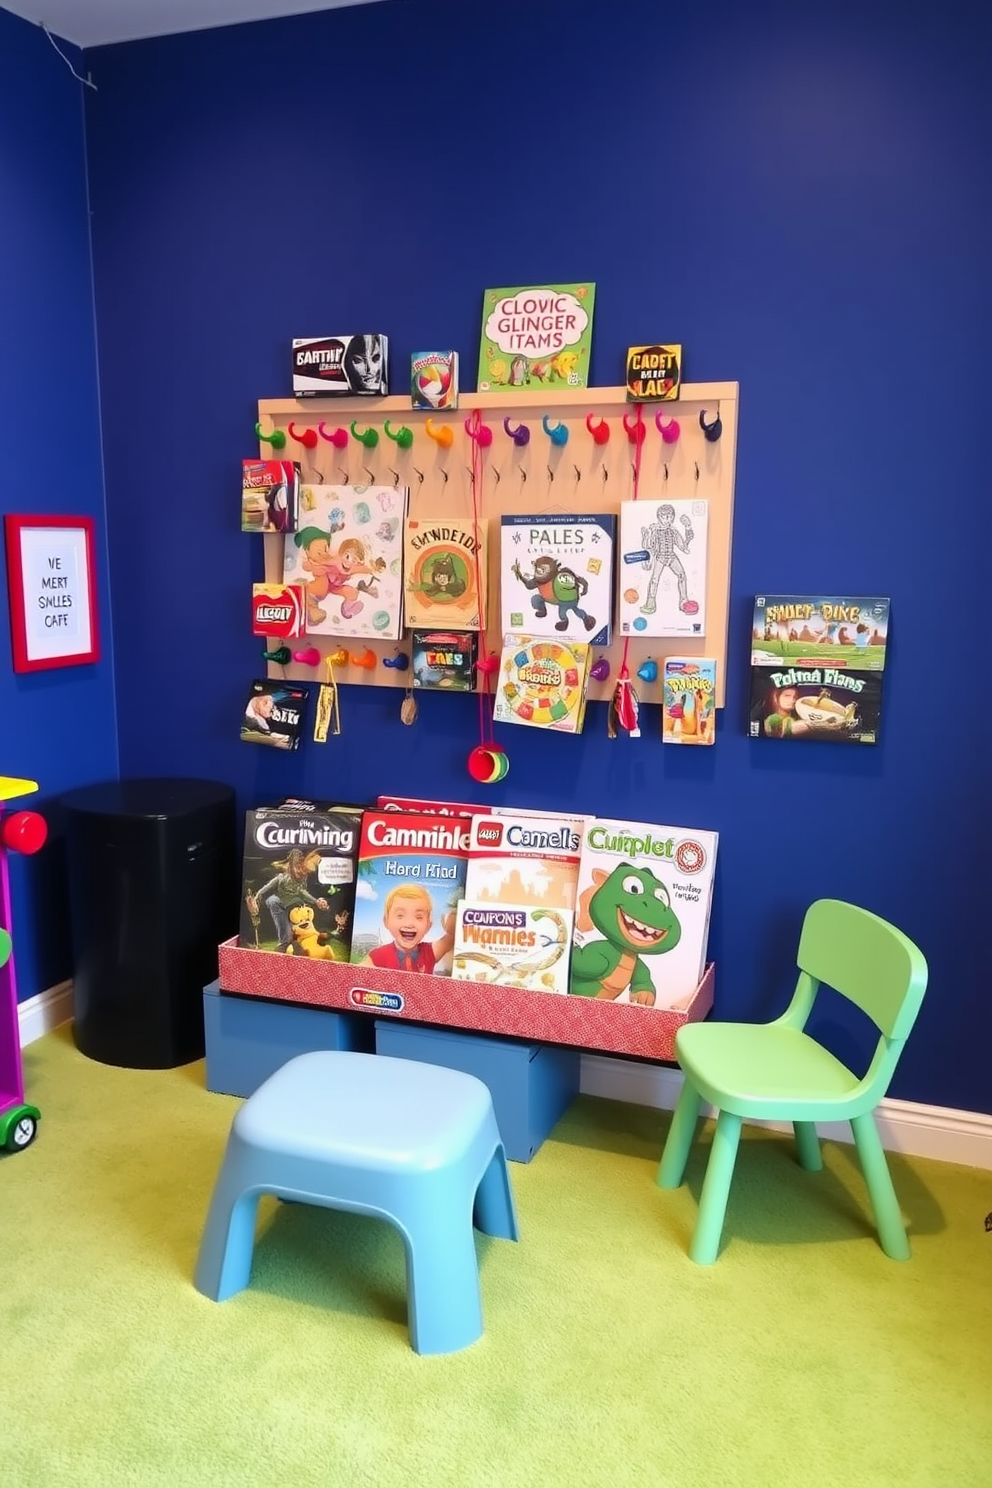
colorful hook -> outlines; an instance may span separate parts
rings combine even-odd
[[[321,653],[314,647],[310,647],[299,651],[293,652],[293,660],[302,665],[311,666],[318,666],[321,660]]]
[[[346,430],[339,427],[330,433],[326,432],[326,424],[322,421],[318,426],[318,434],[325,440],[332,443],[337,449],[344,449],[348,443],[348,434]]]
[[[499,670],[500,664],[500,657],[498,653],[490,651],[487,655],[476,663],[476,670],[484,676],[491,675]]]
[[[263,650],[262,655],[263,659],[276,665],[285,666],[289,664],[292,658],[292,654],[289,647],[285,645],[272,650]]]
[[[678,441],[680,434],[680,424],[675,418],[667,418],[664,414],[659,412],[655,416],[655,424],[665,444],[673,444]]]
[[[352,654],[350,658],[351,662],[354,666],[366,669],[373,669],[378,661],[375,653],[370,648],[366,648],[361,654]]]
[[[409,666],[409,658],[406,653],[401,652],[393,656],[389,656],[383,657],[383,665],[387,668],[402,672],[407,670]]]
[[[503,422],[503,426],[506,433],[518,447],[524,447],[529,443],[530,437],[530,431],[528,426],[520,422],[515,430],[510,428],[510,418],[504,418]]]
[[[285,432],[275,428],[271,433],[267,434],[263,433],[259,422],[255,422],[255,433],[260,442],[266,442],[270,444],[273,449],[281,449],[285,447],[287,440]]]
[[[288,430],[290,437],[298,442],[308,449],[313,449],[317,447],[318,441],[318,436],[316,431],[311,428],[307,428],[299,433],[295,430],[294,422],[290,422]]]
[[[452,446],[454,438],[453,431],[449,425],[443,425],[435,426],[429,417],[425,423],[425,431],[430,438],[436,442],[439,447],[447,449]]]
[[[718,411],[712,423],[706,424],[706,410],[702,410],[699,415],[699,423],[705,438],[709,442],[715,442],[720,439],[722,432],[722,422]]]
[[[632,425],[628,420],[628,416],[625,412],[623,416],[623,426],[631,443],[637,445],[641,444],[645,438],[646,428],[643,422],[635,420]]]
[[[605,419],[601,419],[598,425],[593,426],[594,413],[589,413],[586,418],[586,426],[594,441],[598,445],[604,445],[610,440],[610,428]]]
[[[637,675],[639,679],[646,683],[653,683],[657,680],[658,674],[658,663],[653,659],[648,657],[637,670]]]
[[[377,430],[371,427],[366,428],[363,432],[356,432],[356,425],[357,421],[352,421],[350,426],[351,434],[357,441],[362,443],[365,448],[370,450],[376,448],[379,441],[379,435]]]
[[[606,681],[610,674],[610,664],[607,658],[601,657],[590,667],[590,676],[597,681]]]
[[[328,654],[325,659],[326,663],[329,667],[346,665],[348,661],[348,651],[343,647],[339,647],[332,653]]]
[[[384,431],[387,437],[397,443],[398,447],[402,449],[409,449],[412,445],[414,441],[414,435],[410,428],[403,426],[395,433],[391,430],[390,425],[387,419],[384,424]]]
[[[470,419],[465,419],[465,428],[469,437],[476,441],[480,448],[485,448],[492,444],[493,432],[491,428],[480,421],[475,423]]]
[[[563,446],[568,443],[569,433],[568,427],[560,421],[552,428],[548,415],[542,415],[542,427],[555,446]]]

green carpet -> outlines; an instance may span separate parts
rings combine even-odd
[[[219,1306],[196,1294],[190,1279],[209,1195],[237,1101],[204,1092],[202,1063],[167,1072],[120,1071],[82,1058],[63,1029],[25,1050],[25,1082],[44,1115],[36,1144],[0,1161],[0,1488],[310,1488],[565,1485],[569,1488],[986,1488],[992,1480],[992,1240],[982,1223],[992,1204],[992,1174],[927,1161],[893,1158],[893,1176],[912,1229],[913,1261],[891,1263],[876,1245],[852,1149],[825,1143],[825,1172],[803,1173],[785,1137],[745,1133],[719,1262],[699,1269],[685,1255],[705,1160],[705,1139],[690,1161],[687,1187],[665,1194],[653,1182],[668,1115],[589,1097],[578,1100],[530,1165],[510,1165],[521,1225],[520,1245],[478,1237],[486,1334],[461,1354],[421,1359],[408,1347],[402,1243],[387,1225],[360,1217],[264,1201],[251,1288]]]

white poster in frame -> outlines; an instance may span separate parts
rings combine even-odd
[[[95,595],[94,521],[88,516],[8,515],[4,517],[13,663],[15,672],[27,672],[98,661],[100,655]]]

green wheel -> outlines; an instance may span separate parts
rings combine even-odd
[[[28,1108],[23,1107],[15,1110],[6,1128],[5,1145],[12,1152],[18,1152],[29,1146],[35,1140],[38,1125],[37,1114]]]

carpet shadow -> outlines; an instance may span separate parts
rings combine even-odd
[[[652,1157],[659,1161],[672,1113],[655,1108],[589,1095],[581,1095],[574,1100],[555,1126],[548,1139],[554,1142],[634,1158]]]

